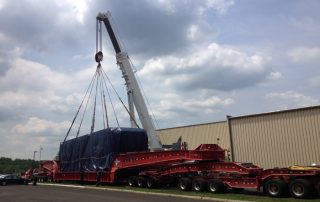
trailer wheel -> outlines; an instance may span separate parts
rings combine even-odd
[[[144,177],[138,177],[137,180],[137,186],[140,187],[145,187],[146,185],[146,181]]]
[[[149,178],[146,179],[146,187],[151,189],[152,188],[156,188],[158,184],[157,183],[155,179],[149,177]]]
[[[221,193],[225,191],[226,189],[226,187],[222,181],[217,179],[213,179],[215,180],[210,180],[208,184],[208,188],[210,192],[215,193]]]
[[[128,186],[133,187],[135,187],[137,182],[136,181],[136,177],[134,176],[130,176],[128,180]]]
[[[180,178],[178,184],[178,188],[183,191],[187,191],[191,190],[192,186],[192,182],[191,182],[190,178],[184,177],[182,178]]]
[[[287,192],[287,185],[283,180],[279,179],[270,179],[270,180],[266,182],[264,189],[265,193],[266,193],[271,197],[280,197],[284,196]]]
[[[238,193],[243,191],[245,189],[243,188],[232,188],[232,191]]]
[[[192,186],[193,190],[197,192],[202,192],[207,190],[207,182],[203,179],[195,179],[194,181],[193,179]]]
[[[316,191],[319,197],[320,195],[320,183],[319,181],[315,187]]]
[[[299,199],[305,198],[309,198],[313,195],[314,191],[313,186],[310,181],[309,181],[305,179],[294,179],[290,184],[290,193],[294,198]]]

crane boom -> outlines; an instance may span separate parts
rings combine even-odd
[[[152,120],[148,112],[148,110],[142,94],[130,62],[128,55],[122,47],[119,39],[115,32],[115,30],[111,22],[111,14],[109,11],[106,13],[99,13],[97,16],[97,23],[105,22],[104,23],[116,53],[116,59],[121,71],[126,84],[128,93],[129,102],[131,98],[138,114],[142,127],[146,130],[148,137],[148,141],[150,149],[162,148],[160,142]],[[135,112],[133,106],[129,106],[131,115]]]

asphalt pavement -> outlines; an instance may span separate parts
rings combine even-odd
[[[72,187],[50,186],[39,185],[35,186],[29,185],[10,185],[8,186],[0,186],[0,201],[13,202],[18,202],[22,201],[25,202],[34,201],[57,202],[61,201],[76,202],[92,202],[96,201],[115,202],[200,202],[204,202],[207,200],[201,200],[190,198],[183,198],[170,196],[152,195],[140,193],[135,193],[115,191],[95,189],[91,189],[79,187]]]

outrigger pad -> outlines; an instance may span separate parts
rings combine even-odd
[[[60,150],[59,154],[60,168],[62,172],[72,172],[79,171],[77,172],[104,170],[109,169],[114,159],[114,156],[119,153],[146,151],[148,150],[148,139],[147,134],[144,129],[132,128],[108,128],[103,130],[97,131],[89,135],[80,136],[80,137],[68,140],[60,144]]]

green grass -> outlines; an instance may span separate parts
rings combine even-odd
[[[195,196],[213,198],[221,199],[238,200],[248,201],[265,202],[293,202],[291,201],[300,202],[320,202],[320,198],[319,197],[315,199],[306,200],[290,198],[291,197],[283,198],[269,198],[271,197],[265,195],[260,192],[252,191],[245,191],[237,193],[231,193],[231,192],[220,194],[214,194],[206,192],[201,192],[201,193],[190,191],[181,191],[175,188],[165,188],[153,189],[141,188],[125,186],[109,185],[100,185],[99,187],[103,188],[116,189],[135,191],[150,193],[159,193],[172,194],[188,196]],[[92,185],[87,185],[85,186],[91,187],[96,185],[90,184]]]
[[[261,194],[263,193],[252,191],[245,191],[237,193],[232,193],[214,194],[206,192],[201,192],[201,193],[190,191],[184,192],[179,190],[175,188],[161,189],[154,189],[138,188],[134,188],[126,186],[127,187],[116,187],[122,189],[141,191],[143,192],[164,193],[182,195],[192,196],[196,196],[212,198],[226,199],[233,200],[253,201],[262,202],[287,202],[291,201],[302,202],[320,202],[320,198],[308,200],[301,200],[303,199],[298,200],[293,198],[286,197],[288,198],[271,198],[268,196]],[[114,186],[106,186],[106,188],[111,188]]]

